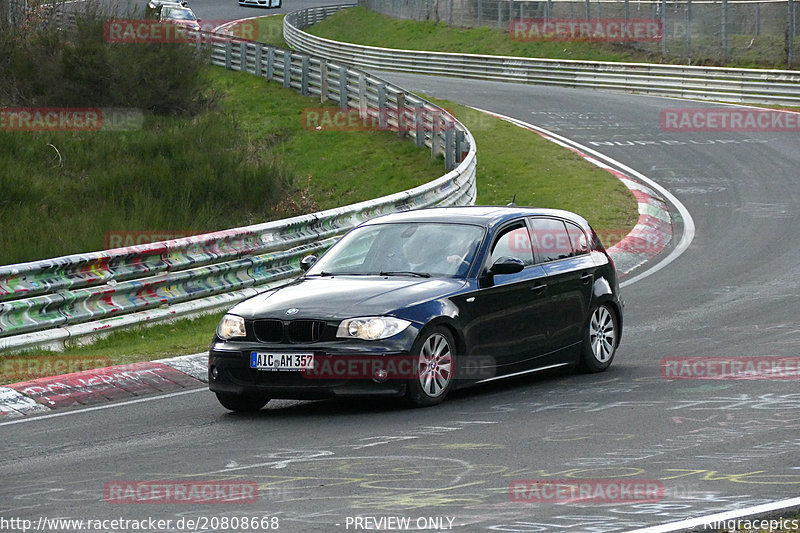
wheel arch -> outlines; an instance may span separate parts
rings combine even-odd
[[[463,334],[449,316],[438,316],[428,321],[420,331],[420,335],[424,332],[431,328],[440,326],[446,328],[452,336],[456,344],[456,354],[466,354],[466,343]]]

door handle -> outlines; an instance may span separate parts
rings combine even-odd
[[[580,276],[581,281],[585,283],[589,281],[593,278],[593,274],[591,273],[586,273]]]
[[[537,293],[541,293],[546,289],[547,285],[548,284],[541,283],[540,284],[534,285],[531,289],[532,291]]]

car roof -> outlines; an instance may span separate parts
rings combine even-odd
[[[575,222],[585,228],[589,227],[588,222],[582,217],[574,213],[563,210],[531,207],[509,206],[456,206],[454,207],[436,207],[398,212],[377,217],[366,222],[367,225],[385,223],[412,222],[476,224],[487,227],[492,227],[500,225],[507,221],[525,216],[545,216],[561,218]]]

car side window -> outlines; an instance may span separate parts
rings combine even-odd
[[[547,262],[572,257],[574,254],[570,240],[570,236],[563,220],[548,218],[534,218],[532,222],[534,228],[533,241],[536,252],[540,262]]]
[[[576,255],[589,254],[589,242],[585,233],[580,227],[570,222],[566,222],[567,233],[568,233],[574,254]]]
[[[522,260],[526,266],[534,264],[529,233],[527,227],[524,223],[520,222],[502,230],[496,239],[491,252],[490,267],[498,259],[502,257],[514,257]]]

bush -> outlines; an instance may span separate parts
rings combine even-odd
[[[24,22],[0,33],[0,88],[0,106],[111,107],[129,107],[156,114],[193,115],[205,110],[214,99],[204,92],[205,80],[206,51],[190,45],[161,43],[141,44],[109,43],[104,38],[104,23],[113,18],[142,18],[135,10],[113,17],[93,3],[77,15],[75,27],[59,29],[55,23],[52,10],[40,9],[29,13]]]

